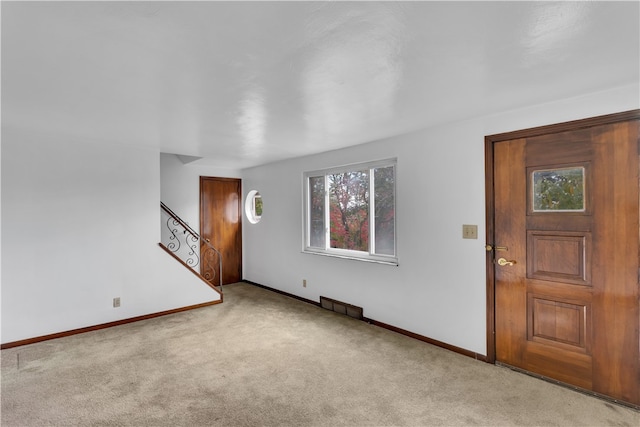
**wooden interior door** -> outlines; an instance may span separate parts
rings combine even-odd
[[[207,240],[222,254],[222,284],[234,283],[242,280],[242,235],[241,222],[241,180],[230,178],[200,177],[200,229],[203,240]],[[207,278],[213,278],[212,283],[218,285],[220,277],[217,262],[207,263],[208,256],[205,252],[206,247],[203,243],[201,247],[201,257],[203,261],[201,265],[201,274]]]
[[[634,405],[640,405],[639,230],[639,111],[525,131],[516,134],[490,137],[493,154],[493,270],[495,305],[495,360],[500,362]]]

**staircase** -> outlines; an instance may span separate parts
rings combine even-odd
[[[160,247],[199,277],[211,287],[222,294],[222,257],[219,251],[203,238],[167,206],[162,201],[160,205],[161,209],[162,227]]]

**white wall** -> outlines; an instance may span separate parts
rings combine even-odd
[[[461,240],[461,224],[478,224],[480,237],[484,235],[484,162],[483,143],[485,135],[639,108],[638,84],[581,97],[446,125],[351,148],[240,171],[212,170],[203,166],[181,165],[175,156],[161,155],[155,150],[81,141],[2,128],[1,191],[2,321],[0,342],[4,343],[137,316],[217,299],[217,295],[156,246],[160,238],[158,202],[161,198],[193,225],[198,225],[198,176],[242,176],[244,194],[255,188],[263,195],[264,213],[258,225],[244,221],[244,278],[314,300],[323,295],[365,307],[365,316],[485,355],[485,294],[484,239]],[[398,157],[398,267],[302,254],[302,173],[307,170],[388,157]],[[112,297],[122,297],[122,308],[112,309]],[[308,288],[302,288],[302,279],[308,279]]]
[[[199,180],[201,176],[212,177],[241,178],[241,171],[234,169],[225,169],[189,163],[185,165],[175,154],[161,153],[160,157],[161,163],[160,169],[161,179],[161,200],[195,230],[199,232]]]
[[[486,355],[486,305],[484,157],[484,139],[486,135],[640,108],[638,84],[528,108],[449,124],[350,148],[243,170],[243,193],[256,189],[263,195],[264,209],[261,221],[254,225],[244,220],[245,279],[317,301],[321,295],[364,307],[364,316],[456,346]],[[302,176],[304,171],[397,156],[397,215],[398,267],[301,253],[303,224]],[[478,224],[479,240],[462,240],[462,224]],[[302,279],[307,279],[307,288],[302,287]]]
[[[144,148],[131,148],[112,143],[95,143],[2,128],[2,329],[1,342],[5,343],[211,301],[219,300],[219,295],[159,248],[157,244],[160,240],[160,155],[158,151]],[[111,306],[113,297],[121,297],[122,306],[116,309]]]

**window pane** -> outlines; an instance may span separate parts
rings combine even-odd
[[[325,248],[325,191],[324,176],[318,177],[309,177],[310,208],[309,217],[310,222],[309,226],[310,238],[310,246],[312,247]]]
[[[544,170],[534,171],[532,175],[533,185],[533,211],[585,211],[584,194],[584,177],[585,169],[582,167],[550,170]]]
[[[262,214],[263,209],[262,196],[258,193],[257,192],[254,196],[253,200],[254,204],[254,214],[256,218],[260,218]]]
[[[395,255],[395,173],[393,165],[388,167],[378,168],[374,169],[374,181],[375,191],[374,195],[375,211],[375,253],[385,255]]]
[[[336,248],[363,251],[369,252],[369,170],[353,171],[328,175],[329,183],[330,211],[330,225],[331,247]]]

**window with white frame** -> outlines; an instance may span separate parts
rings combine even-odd
[[[313,253],[373,261],[397,265],[396,246],[395,201],[396,159],[364,163],[304,173],[305,205],[305,238],[304,251]]]
[[[253,224],[257,224],[261,219],[263,207],[262,198],[261,194],[255,190],[251,190],[247,195],[245,202],[245,214],[249,222]]]

